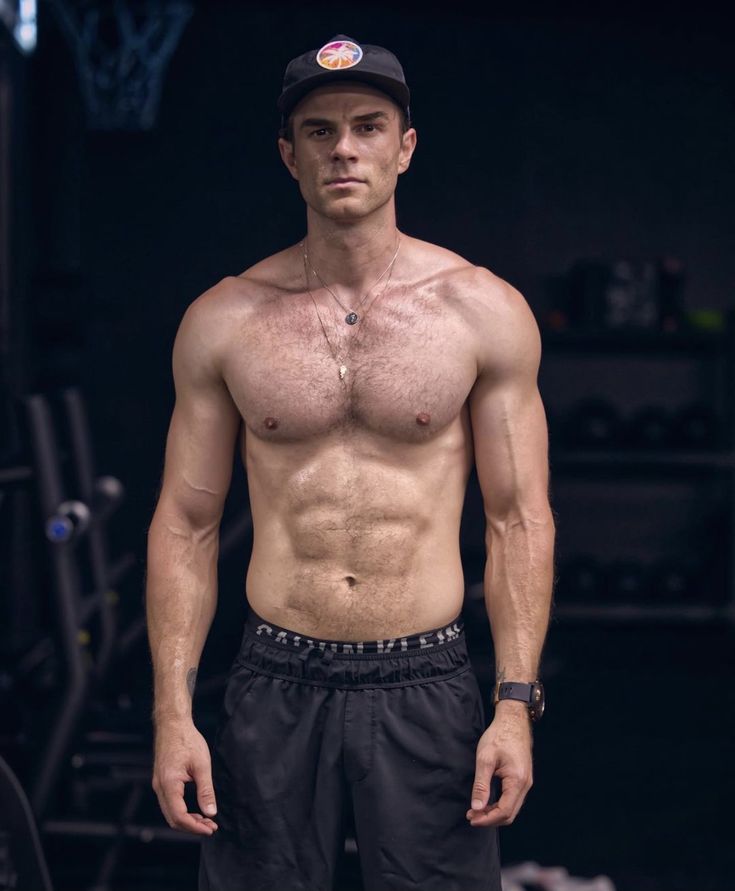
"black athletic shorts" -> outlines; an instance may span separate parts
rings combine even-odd
[[[230,671],[211,755],[219,830],[202,840],[198,891],[332,891],[335,867],[344,845],[345,808],[352,808],[364,891],[501,891],[497,828],[471,826],[464,815],[470,807],[477,743],[486,726],[479,686],[468,656],[461,615],[448,626],[403,638],[358,643],[311,639],[263,620],[251,610],[247,619],[241,647]],[[497,801],[499,787],[493,781],[490,801]]]

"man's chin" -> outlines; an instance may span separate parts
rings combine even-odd
[[[325,202],[320,209],[320,213],[325,217],[336,220],[357,220],[369,215],[372,209],[365,205],[364,201],[360,201],[346,196],[333,201]]]

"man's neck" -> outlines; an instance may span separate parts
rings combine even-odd
[[[362,296],[373,284],[390,263],[398,246],[399,233],[396,227],[394,215],[390,222],[371,218],[349,223],[343,223],[317,216],[310,213],[308,217],[308,233],[306,241],[309,262],[326,284],[338,288],[347,298],[350,294]],[[309,283],[312,290],[320,286],[319,279],[309,270]]]

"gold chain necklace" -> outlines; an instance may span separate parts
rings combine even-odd
[[[321,284],[334,298],[342,309],[346,311],[345,322],[350,325],[354,325],[360,318],[356,312],[350,310],[342,304],[338,296],[326,283],[311,262],[308,255],[307,246],[307,241],[305,238],[302,243],[304,260]],[[397,247],[392,259],[388,265],[371,287],[367,290],[359,302],[358,308],[362,306],[363,302],[372,291],[379,283],[392,267],[396,259],[400,245],[400,235],[397,240]],[[308,288],[308,272],[307,274],[307,290]]]
[[[339,365],[339,378],[343,381],[347,372],[347,366],[344,364],[349,356],[352,344],[352,339],[349,343],[347,351],[343,357],[338,357],[330,341],[313,295],[309,288],[308,279],[307,256],[304,250],[304,268],[306,283],[306,287],[313,304],[332,357]],[[400,245],[400,235],[399,237],[399,243],[390,265],[381,276],[381,279],[389,269],[390,271],[387,282],[382,290],[373,300],[363,314],[362,319],[366,317],[370,309],[382,294],[387,290],[391,280],[393,269]],[[374,284],[369,291],[364,295],[363,301],[375,286]],[[348,324],[354,324],[354,322],[348,322]]]

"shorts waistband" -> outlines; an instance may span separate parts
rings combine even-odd
[[[266,642],[270,642],[291,651],[305,651],[320,650],[324,653],[347,655],[387,655],[412,652],[431,651],[455,644],[464,637],[464,622],[461,613],[448,625],[408,635],[379,640],[361,641],[344,641],[313,638],[275,624],[259,616],[251,607],[245,622],[245,634]]]

